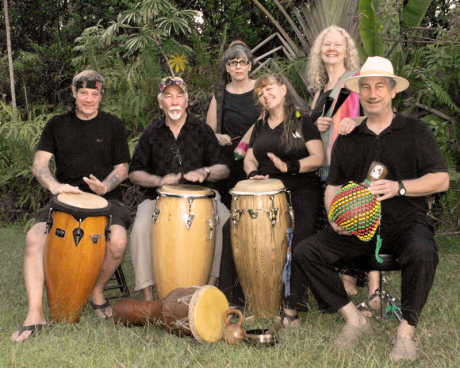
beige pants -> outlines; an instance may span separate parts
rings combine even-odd
[[[130,238],[130,249],[136,280],[135,291],[141,290],[149,286],[154,285],[151,256],[151,242],[152,220],[153,213],[156,205],[156,200],[144,200],[138,207]],[[222,250],[222,227],[230,216],[230,212],[225,205],[221,203],[219,193],[215,192],[217,201],[217,208],[220,221],[216,228],[216,236],[215,249],[211,272],[211,276],[219,278],[219,272]]]

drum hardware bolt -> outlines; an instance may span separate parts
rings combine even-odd
[[[194,213],[190,213],[188,214],[184,214],[183,217],[188,231],[190,228],[193,222],[194,218]]]
[[[50,208],[50,210],[48,216],[48,220],[46,224],[45,234],[48,234],[50,232],[51,228],[53,225],[53,218],[52,216],[53,208]]]
[[[213,223],[211,219],[207,219],[209,223],[210,231],[209,237],[206,237],[206,240],[211,240],[213,236]]]
[[[79,243],[80,242],[84,235],[84,231],[81,227],[81,222],[82,220],[80,218],[79,222],[79,226],[73,230],[73,235],[76,247]]]
[[[109,215],[108,218],[108,223],[105,230],[105,236],[107,241],[110,241],[111,232],[110,227],[111,229],[112,219],[112,215]]]
[[[257,219],[258,215],[261,210],[259,209],[248,209],[248,212],[252,220],[253,219]]]
[[[233,221],[233,227],[236,227],[238,224],[242,214],[244,213],[244,210],[240,210],[236,209],[233,212],[232,223]]]
[[[266,210],[265,211],[270,221],[271,221],[272,227],[275,227],[276,225],[278,210],[278,208],[275,208]]]
[[[161,211],[161,209],[159,209],[155,208],[155,210],[152,217],[153,217],[154,224],[155,224],[158,217]]]
[[[91,239],[93,243],[93,244],[97,244],[99,239],[99,238],[105,236],[102,234],[97,234],[93,235],[90,235]]]
[[[213,199],[213,209],[212,213],[213,213],[215,219],[216,225],[220,224],[220,221],[218,213],[217,201],[215,197]]]

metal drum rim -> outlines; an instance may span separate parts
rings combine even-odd
[[[158,188],[157,191],[158,194],[163,197],[186,198],[185,199],[191,198],[198,199],[216,198],[215,197],[215,193],[213,192],[209,194],[192,194],[194,195],[185,194],[169,193],[165,193],[160,191],[160,188]]]
[[[240,195],[255,196],[259,196],[276,194],[284,192],[285,192],[288,190],[285,188],[281,189],[275,190],[272,191],[260,192],[250,192],[236,191],[230,190],[229,193],[233,195]]]

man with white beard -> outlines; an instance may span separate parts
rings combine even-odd
[[[156,189],[167,184],[195,183],[205,186],[207,182],[213,182],[224,179],[228,176],[229,171],[221,154],[220,146],[212,129],[205,123],[186,113],[186,108],[188,104],[188,95],[185,82],[180,77],[167,77],[160,82],[158,101],[161,109],[165,112],[165,116],[148,127],[143,133],[134,153],[129,172],[129,177],[131,182],[147,189],[146,194],[147,199],[139,205],[130,239],[130,250],[136,278],[135,291],[142,291],[144,301],[153,300],[152,286],[154,285],[150,248],[152,224],[152,216],[154,212],[156,203]],[[218,200],[218,211],[220,219],[220,224],[216,226],[216,244],[215,251],[209,284],[215,284],[219,274],[222,240],[222,226],[230,216],[229,211],[220,201],[220,196],[216,193]]]

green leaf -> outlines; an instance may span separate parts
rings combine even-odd
[[[359,4],[358,10],[361,15],[360,29],[360,33],[363,43],[364,49],[368,56],[383,56],[383,42],[381,34],[382,26],[376,16],[376,10],[378,7],[379,2],[371,0],[361,0]]]
[[[402,20],[402,24],[408,27],[418,27],[420,24],[428,8],[432,1],[433,0],[409,0],[408,4],[404,8],[401,16]]]

